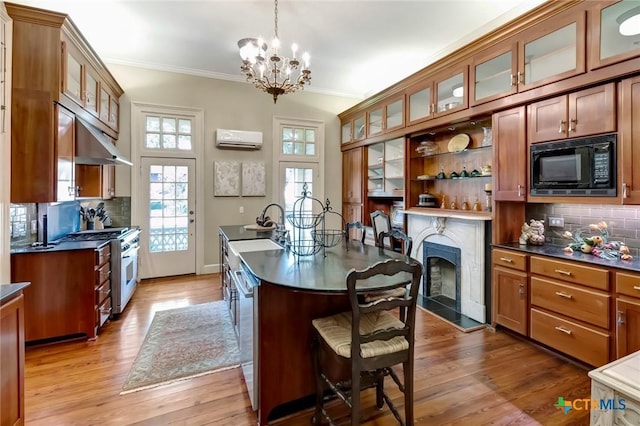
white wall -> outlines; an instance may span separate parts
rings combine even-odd
[[[341,212],[341,177],[340,126],[337,114],[356,104],[359,100],[315,93],[307,91],[281,96],[275,106],[271,97],[248,84],[160,71],[155,71],[119,65],[108,64],[108,68],[126,92],[120,100],[120,138],[117,143],[121,152],[131,155],[130,106],[131,101],[165,105],[201,108],[205,111],[204,117],[205,135],[204,163],[206,168],[204,176],[205,210],[205,217],[198,219],[206,221],[204,259],[208,272],[217,272],[218,254],[218,227],[222,225],[248,224],[253,223],[263,207],[277,198],[272,195],[272,129],[274,116],[320,120],[324,121],[326,142],[324,179],[325,193],[337,210]],[[267,172],[267,197],[213,197],[213,162],[220,159],[235,159],[241,161],[265,161]],[[262,131],[264,140],[263,149],[256,151],[222,150],[215,147],[214,134],[216,128]],[[133,168],[117,167],[116,182],[116,196],[131,196],[131,172],[139,170],[139,164],[134,164]],[[239,213],[239,206],[244,206],[244,214]]]

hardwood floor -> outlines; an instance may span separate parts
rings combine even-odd
[[[26,420],[28,425],[163,425],[170,424],[193,425],[249,425],[257,423],[251,408],[240,369],[232,369],[164,386],[123,395],[119,393],[156,311],[221,299],[219,276],[215,274],[146,281],[142,282],[123,315],[106,326],[96,341],[69,342],[27,349],[25,374]],[[465,334],[429,313],[419,310],[417,317],[415,384],[415,405],[416,425],[589,425],[589,412],[572,410],[565,415],[554,406],[560,395],[566,400],[590,398],[590,383],[586,369],[571,363],[504,332],[486,329]],[[364,392],[365,416],[372,416],[364,425],[391,425],[397,424],[388,410],[376,411],[372,392]],[[309,425],[310,411],[306,410],[272,422],[278,426]],[[390,394],[402,410],[401,395],[396,390]],[[332,410],[341,410],[342,406],[333,406]]]

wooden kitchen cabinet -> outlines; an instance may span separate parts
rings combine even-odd
[[[343,202],[349,203],[362,204],[363,172],[363,148],[355,148],[342,152],[343,160],[342,168],[343,178],[343,187],[342,196]]]
[[[493,168],[493,201],[527,201],[527,155],[525,106],[495,113],[492,117],[494,147]]]
[[[609,290],[609,271],[606,269],[583,265],[577,262],[556,260],[540,256],[531,256],[530,261],[531,308],[530,313],[530,338],[567,354],[591,365],[600,366],[610,361],[612,356],[611,350],[610,316],[611,296]]]
[[[589,48],[589,61],[590,69],[596,69],[640,56],[640,46],[637,36],[625,36],[620,33],[617,18],[639,5],[634,1],[616,1],[606,0],[604,1],[594,1],[590,2],[591,8],[589,12],[590,19],[589,24],[590,41]]]
[[[2,385],[0,389],[0,425],[6,425],[17,426],[25,424],[24,397],[24,366],[25,360],[24,297],[21,291],[20,294],[2,304],[0,308],[0,353],[0,358]]]
[[[367,121],[367,129],[366,133],[367,137],[371,137],[400,128],[404,126],[404,93],[389,97],[383,102],[367,111],[366,115]]]
[[[25,340],[29,342],[60,338],[85,336],[89,339],[93,339],[97,336],[96,281],[96,273],[97,255],[94,249],[50,251],[11,254],[11,282],[31,281],[31,285],[24,290],[25,300]],[[104,309],[107,305],[101,305]]]
[[[107,244],[96,250],[95,255],[95,316],[96,320],[95,325],[98,329],[104,325],[111,315],[112,311],[111,286],[111,275],[110,262],[111,256],[110,249],[110,245]]]
[[[637,351],[640,351],[640,274],[636,274],[625,272],[617,272],[615,276],[617,297],[616,300],[616,325],[617,359]]]
[[[104,200],[113,198],[115,195],[115,165],[94,165],[76,164],[75,168],[76,172],[77,192],[79,199],[84,198],[99,198]]]
[[[527,273],[528,267],[528,255],[507,250],[499,249],[493,249],[492,254],[493,262],[492,293],[492,303],[493,311],[492,326],[498,324],[503,326],[523,335],[528,335],[529,297],[529,281]]]
[[[406,89],[405,94],[407,101],[406,123],[408,126],[458,111],[468,107],[468,63],[465,62],[430,77]]]
[[[574,76],[585,72],[585,12],[568,11],[542,22],[532,30],[507,39],[478,53],[473,57],[470,69],[469,104],[473,106],[506,96],[525,91]]]
[[[342,120],[341,131],[341,143],[343,144],[360,140],[364,139],[366,137],[365,112],[361,112],[356,115]]]
[[[618,141],[621,155],[618,159],[622,204],[640,204],[640,169],[637,164],[640,164],[640,122],[637,118],[640,114],[640,77],[636,76],[628,79],[622,80],[620,84],[620,110],[619,114],[620,130],[618,133]]]
[[[533,103],[528,106],[528,118],[529,142],[533,143],[585,136],[616,131],[616,95],[615,82]]]
[[[11,201],[15,203],[56,202],[75,198],[73,141],[67,146],[62,147],[59,128],[65,119],[79,117],[114,139],[118,139],[117,117],[111,117],[112,111],[118,111],[117,100],[123,91],[67,15],[21,5],[6,3],[7,12],[13,21],[12,85],[11,102],[11,123],[12,131],[11,144],[12,178]],[[111,93],[108,122],[102,122],[100,116],[102,86]],[[71,140],[73,123],[65,128],[65,136]],[[61,119],[60,113],[68,116]]]

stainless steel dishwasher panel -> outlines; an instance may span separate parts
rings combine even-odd
[[[241,268],[232,275],[237,289],[238,305],[238,335],[240,358],[240,363],[253,410],[257,410],[258,402],[258,390],[257,383],[258,375],[257,371],[258,363],[257,353],[258,349],[257,340],[257,292],[258,288],[252,278],[244,268]]]

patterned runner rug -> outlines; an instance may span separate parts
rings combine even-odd
[[[211,373],[239,366],[239,349],[228,310],[224,301],[214,302],[156,312],[147,334],[123,386],[121,395]]]

